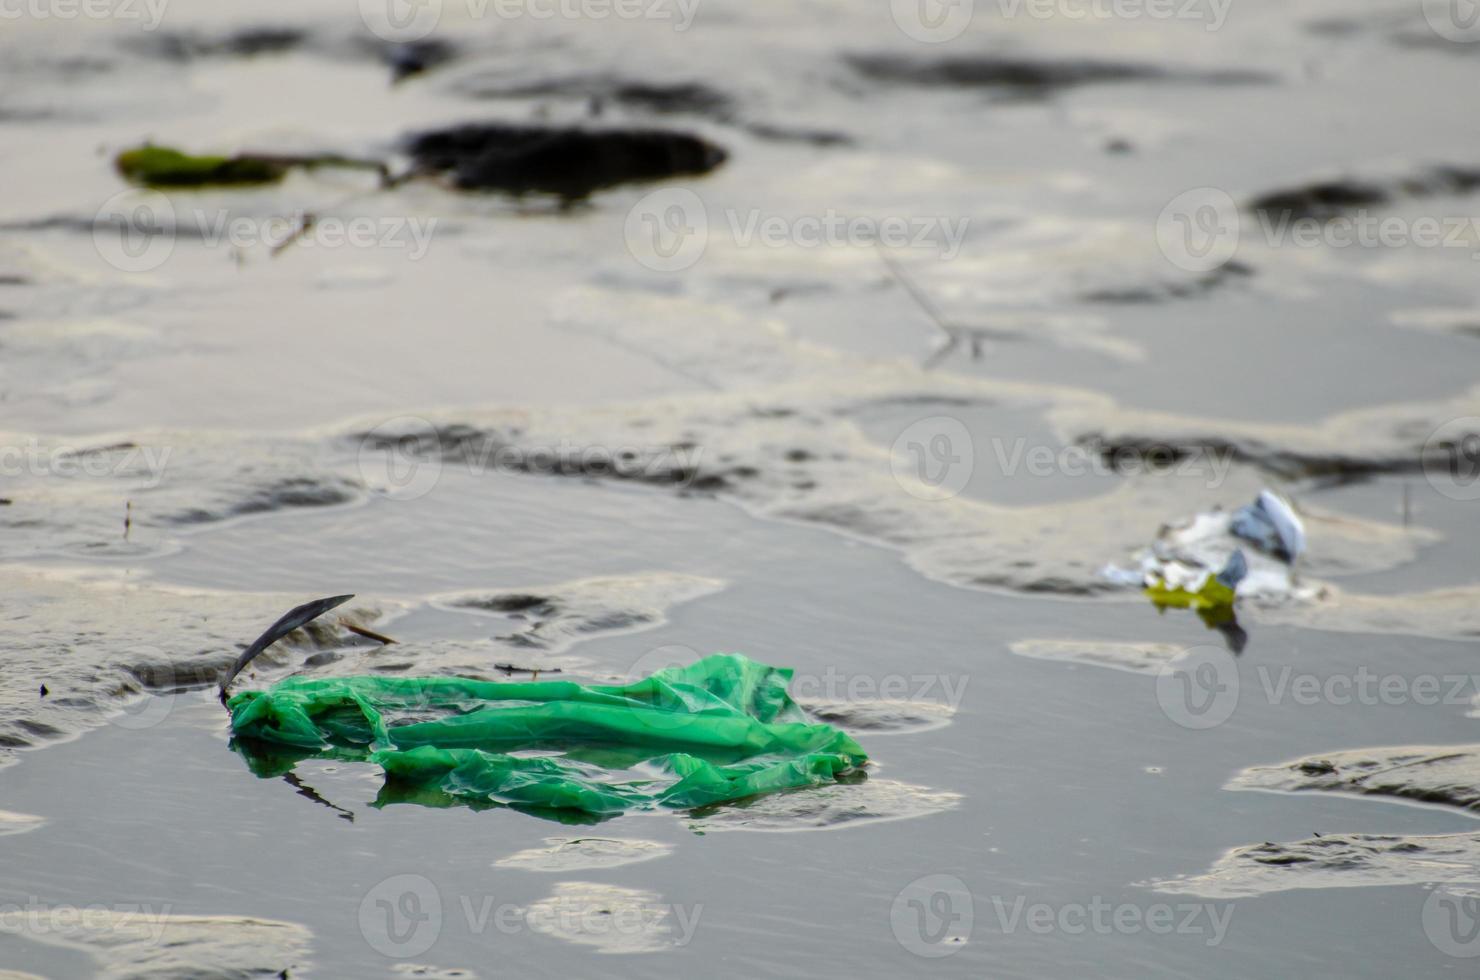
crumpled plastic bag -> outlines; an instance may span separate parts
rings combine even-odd
[[[1217,509],[1165,527],[1151,546],[1138,553],[1135,567],[1105,566],[1100,575],[1114,584],[1147,590],[1154,598],[1184,593],[1191,597],[1205,594],[1199,602],[1157,602],[1192,608],[1242,598],[1281,600],[1305,597],[1296,576],[1295,561],[1305,549],[1305,531],[1298,517],[1283,499],[1267,489],[1251,504],[1231,512]],[[1218,584],[1220,580],[1233,594],[1225,596]]]
[[[1302,523],[1286,501],[1269,490],[1261,491],[1255,502],[1236,511],[1228,524],[1230,533],[1254,544],[1261,550],[1288,563],[1294,563],[1305,549],[1305,531]]]
[[[228,701],[234,737],[258,757],[362,759],[379,765],[401,798],[445,797],[453,801],[572,812],[599,817],[659,807],[690,809],[776,791],[823,785],[867,763],[867,755],[851,737],[829,725],[810,722],[786,691],[793,671],[758,663],[738,654],[718,654],[620,686],[585,686],[569,681],[491,682],[449,677],[414,678],[370,676],[330,678],[292,677],[266,691],[239,692]]]
[[[1147,595],[1158,607],[1187,608],[1200,612],[1210,612],[1234,605],[1238,585],[1248,574],[1247,560],[1242,551],[1235,551],[1223,569],[1215,575],[1204,571],[1192,580],[1181,584],[1167,578],[1156,578],[1149,581],[1144,590]]]

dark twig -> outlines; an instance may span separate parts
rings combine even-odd
[[[398,643],[393,638],[359,625],[341,616],[338,621],[339,625],[349,632],[385,645],[390,645]]]
[[[938,308],[933,302],[904,271],[895,259],[883,248],[876,250],[881,260],[895,281],[945,336],[945,341],[923,361],[921,366],[928,370],[943,360],[961,344],[963,332],[960,327],[948,323]]]

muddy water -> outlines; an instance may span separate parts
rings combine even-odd
[[[1376,977],[1461,974],[1475,952],[1477,744],[1473,645],[1480,628],[1467,437],[1480,434],[1473,214],[1480,140],[1455,119],[1480,57],[1439,3],[1188,4],[1185,17],[1077,17],[981,3],[959,36],[933,44],[907,4],[653,5],[641,19],[510,16],[444,3],[431,45],[379,40],[356,9],[312,14],[285,3],[232,12],[178,0],[94,20],[25,15],[0,32],[0,449],[0,854],[0,970],[45,977],[651,975],[1278,976],[1304,971]],[[860,739],[874,761],[863,779],[711,810],[573,826],[504,808],[444,808],[388,794],[369,765],[306,761],[286,776],[258,777],[233,750],[209,684],[252,635],[297,601],[347,591],[357,600],[268,653],[241,682],[260,686],[293,672],[504,676],[500,663],[606,682],[724,649],[795,667],[797,700]],[[147,139],[200,151],[349,154],[407,167],[406,136],[462,122],[660,128],[698,135],[729,155],[710,175],[607,188],[580,202],[457,190],[446,173],[381,189],[361,172],[312,169],[265,188],[144,194],[121,183],[110,157]],[[1310,539],[1295,575],[1255,555],[1287,588],[1240,601],[1239,640],[1105,577],[1156,544],[1192,547],[1181,521],[1247,503],[1266,486],[1294,500]],[[1390,221],[1385,237],[1348,246],[1335,224],[1304,241],[1279,215]],[[123,242],[114,217],[139,213],[170,231]],[[886,218],[907,232],[882,258],[866,232]],[[305,212],[315,228],[277,248]],[[384,647],[345,624],[394,636]]]

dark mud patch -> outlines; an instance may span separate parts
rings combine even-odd
[[[1076,297],[1080,302],[1108,305],[1140,305],[1205,297],[1226,286],[1251,279],[1256,274],[1253,267],[1235,260],[1226,263],[1214,271],[1181,279],[1120,286],[1106,286],[1081,293]]]
[[[295,28],[263,25],[243,28],[220,34],[151,32],[141,37],[129,37],[127,44],[130,49],[143,56],[182,64],[209,58],[241,58],[289,53],[305,46],[310,39],[308,33]]]
[[[742,123],[742,127],[747,132],[760,139],[772,142],[805,144],[820,147],[836,147],[853,145],[854,139],[849,135],[839,131],[813,128],[795,127],[759,122]]]
[[[434,37],[415,41],[369,45],[371,53],[391,69],[392,82],[400,82],[444,66],[457,59],[460,54],[459,49],[449,42]]]
[[[823,701],[800,700],[801,707],[813,718],[850,733],[881,734],[921,732],[943,727],[950,724],[955,714],[955,708],[943,702],[880,699],[875,700]]]
[[[552,78],[529,82],[513,82],[494,79],[468,79],[456,87],[460,94],[482,99],[521,99],[556,98],[585,100],[592,114],[599,115],[609,106],[660,115],[673,114],[698,116],[724,122],[733,121],[736,113],[734,100],[730,96],[706,83],[698,81],[662,82],[635,80],[604,74],[591,74]]]
[[[1055,415],[1056,426],[1066,439],[1093,450],[1115,469],[1131,470],[1164,461],[1217,460],[1250,465],[1282,481],[1312,479],[1335,484],[1389,474],[1425,473],[1437,478],[1457,467],[1469,466],[1467,447],[1480,433],[1480,423],[1464,428],[1480,414],[1480,387],[1442,401],[1389,404],[1337,413],[1314,423],[1263,423],[1229,419],[1207,419],[1162,412],[1119,409],[1089,413],[1069,410]]]
[[[629,633],[655,628],[666,622],[670,607],[717,592],[724,584],[721,580],[668,573],[650,573],[625,576],[586,579],[529,589],[485,593],[469,592],[434,598],[433,605],[443,609],[479,613],[504,619],[510,629],[493,637],[495,643],[523,650],[557,653],[593,636]],[[547,664],[539,663],[537,669],[549,669]]]
[[[226,495],[218,504],[188,508],[159,515],[161,523],[180,526],[216,522],[244,516],[257,515],[299,508],[316,508],[343,505],[360,499],[360,488],[348,480],[335,478],[298,476],[280,478]]]
[[[1257,789],[1293,792],[1314,791],[1376,797],[1456,808],[1480,816],[1480,745],[1408,746],[1350,750],[1309,756],[1274,767],[1252,767],[1237,775],[1228,785],[1228,789]]]
[[[690,826],[695,832],[736,831],[784,832],[840,829],[883,821],[907,819],[926,816],[955,808],[963,799],[962,795],[885,779],[866,778],[853,782],[842,782],[800,791],[772,794],[747,802],[695,811]]]
[[[700,466],[700,453],[694,440],[684,435],[661,444],[649,439],[609,450],[594,446],[534,447],[520,425],[492,426],[455,422],[434,427],[417,423],[400,432],[381,427],[349,434],[345,440],[364,450],[385,453],[395,461],[414,460],[463,465],[475,471],[628,482],[702,493],[729,491],[757,475],[751,467],[738,463]]]
[[[1095,85],[1143,82],[1193,83],[1223,85],[1268,83],[1274,79],[1262,73],[1243,70],[1209,70],[1178,69],[1145,64],[1107,61],[1035,59],[1003,55],[926,59],[889,54],[854,54],[846,57],[846,63],[861,76],[875,81],[904,85],[992,90],[1020,98],[1042,98],[1067,89]]]
[[[410,980],[478,980],[478,975],[474,970],[459,968],[445,968],[428,965],[409,963],[398,963],[391,967],[392,974],[396,977],[412,978]]]
[[[1389,206],[1407,200],[1470,194],[1480,189],[1480,168],[1437,164],[1408,175],[1386,178],[1343,177],[1314,181],[1260,195],[1249,202],[1249,209],[1270,219],[1305,219],[1330,220],[1365,209]]]
[[[1376,887],[1441,883],[1471,883],[1480,881],[1480,834],[1416,836],[1339,834],[1319,836],[1292,842],[1266,842],[1233,849],[1218,860],[1207,873],[1148,883],[1160,892],[1229,899],[1300,889],[1351,887]]]
[[[464,125],[412,135],[403,144],[419,173],[448,176],[457,189],[472,191],[500,191],[516,195],[547,194],[569,201],[584,199],[596,191],[628,183],[656,181],[679,176],[699,176],[719,167],[729,156],[725,150],[695,134],[659,129],[562,127],[527,124],[488,123]]]
[[[1335,452],[1325,453],[1290,450],[1255,439],[1234,439],[1211,434],[1186,436],[1173,439],[1152,435],[1108,435],[1102,432],[1088,432],[1075,438],[1078,444],[1094,449],[1104,461],[1120,472],[1130,472],[1143,467],[1164,467],[1202,458],[1222,458],[1255,466],[1284,480],[1315,478],[1358,479],[1381,474],[1409,472],[1422,468],[1421,459],[1368,458]]]
[[[531,81],[510,81],[500,76],[473,78],[459,83],[455,90],[464,95],[485,100],[561,100],[580,103],[587,115],[596,120],[606,115],[611,108],[634,115],[695,117],[738,128],[757,138],[773,142],[803,144],[826,147],[852,144],[849,135],[833,130],[789,126],[756,120],[741,110],[738,99],[708,83],[695,80],[669,81],[640,80],[609,74],[581,74]]]

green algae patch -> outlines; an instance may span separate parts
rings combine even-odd
[[[382,186],[390,184],[388,168],[382,161],[359,159],[332,154],[308,155],[242,154],[233,156],[191,155],[174,148],[146,145],[121,152],[115,159],[115,166],[120,175],[133,184],[156,189],[172,188],[243,187],[278,183],[294,168],[310,169],[329,167],[372,171],[378,175]]]
[[[601,818],[635,810],[690,809],[782,791],[829,785],[868,762],[866,753],[851,737],[829,725],[811,722],[786,691],[793,671],[761,664],[737,654],[718,654],[620,686],[588,686],[566,681],[493,682],[451,677],[413,678],[396,677],[288,678],[266,691],[241,692],[228,700],[234,736],[256,771],[269,775],[293,758],[357,759],[379,765],[386,774],[387,799],[507,806]]]
[[[290,161],[258,156],[195,156],[167,147],[145,146],[120,153],[115,162],[118,173],[130,182],[144,187],[167,188],[271,184],[280,181],[290,169]]]

